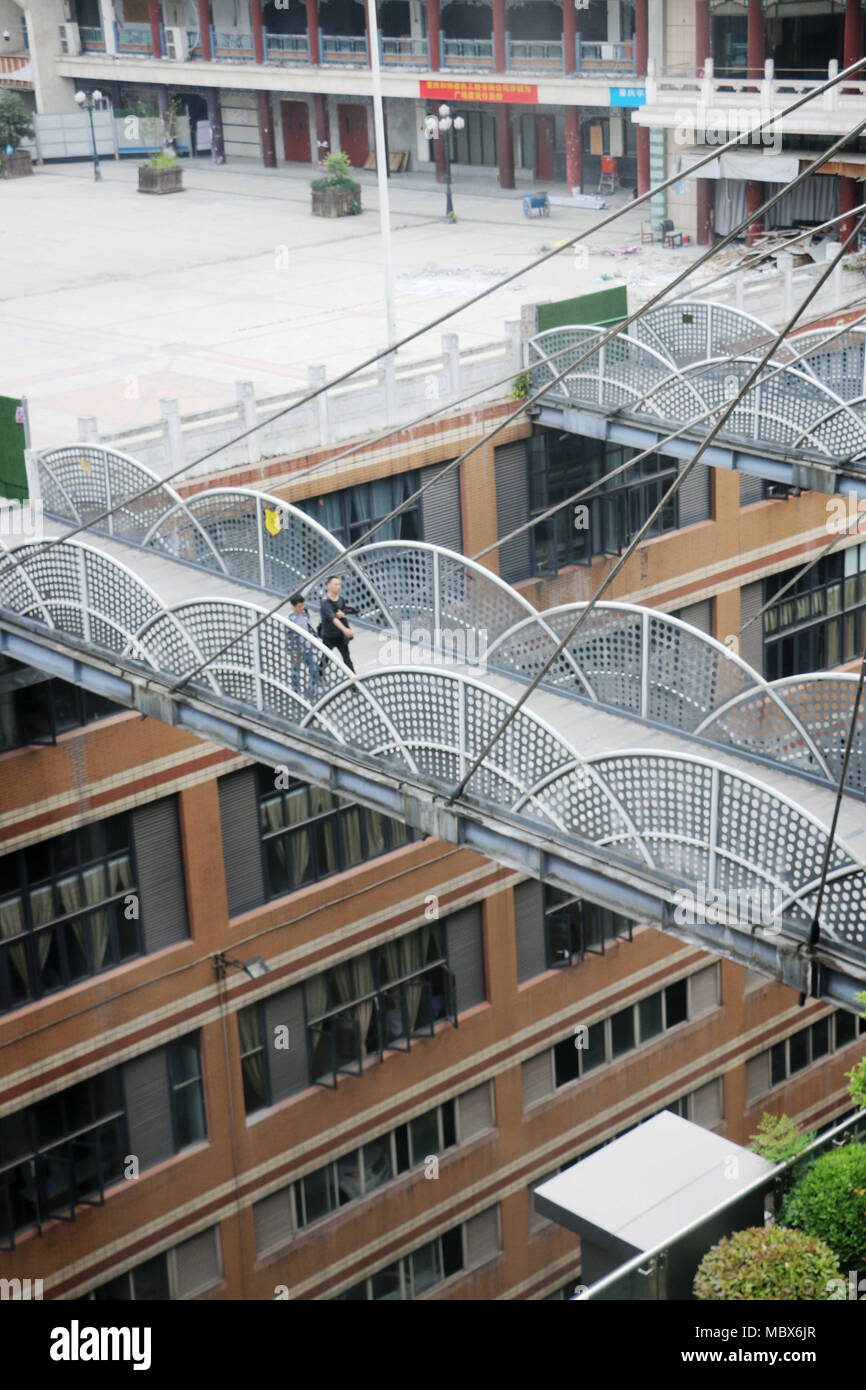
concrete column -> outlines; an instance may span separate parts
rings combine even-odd
[[[207,96],[208,118],[212,127],[213,155],[216,162],[223,163],[224,156],[223,134],[218,90],[214,88],[207,88]]]
[[[211,38],[211,31],[212,17],[210,0],[197,0],[197,7],[201,40],[202,57],[203,61],[212,61],[213,56]]]
[[[566,74],[573,74],[576,70],[576,43],[578,30],[577,19],[577,11],[574,4],[574,0],[562,0],[563,12],[563,32],[564,70]]]
[[[648,11],[647,0],[635,0],[635,48],[636,74],[645,77],[647,72],[648,54]],[[643,194],[650,189],[649,128],[638,125],[636,136],[637,154],[637,172],[638,194]]]
[[[748,180],[746,184],[746,210],[748,217],[753,215],[764,201],[764,185],[762,181]],[[751,246],[764,232],[763,217],[752,219],[747,228],[747,244]]]
[[[313,97],[315,132],[316,137],[317,153],[316,157],[319,162],[323,161],[330,152],[330,130],[327,103],[327,96],[323,93],[315,93]]]
[[[163,56],[161,33],[161,24],[162,20],[160,0],[149,0],[148,6],[149,12],[149,21],[151,30],[153,55],[158,58]]]
[[[306,0],[306,21],[311,64],[317,67],[320,63],[320,48],[318,0]]]
[[[270,93],[266,91],[257,92],[259,123],[264,167],[273,168],[277,167],[273,118]]]
[[[99,0],[99,7],[100,21],[104,36],[106,55],[116,56],[115,12],[112,0]]]
[[[428,0],[427,7],[429,58],[429,63],[431,71],[439,71],[441,64],[441,13],[440,0]]]
[[[620,0],[607,0],[607,41],[613,43],[621,41],[621,17]]]
[[[582,149],[580,115],[580,108],[575,106],[566,106],[565,111],[566,166],[566,181],[569,192],[574,188],[582,191],[583,176],[582,171]]]
[[[493,0],[493,66],[495,71],[500,73],[506,71],[506,40],[507,18],[507,0]]]
[[[510,105],[502,105],[497,108],[497,125],[499,169],[499,183],[501,188],[510,189],[515,188],[513,140]]]
[[[696,71],[699,76],[703,75],[705,60],[711,56],[711,27],[709,7],[709,0],[696,0]]]
[[[255,62],[260,64],[265,61],[264,25],[263,18],[263,7],[262,0],[250,0],[250,14],[252,27],[254,56]]]
[[[763,78],[764,52],[764,29],[763,0],[748,0],[747,43],[747,68],[749,77]]]

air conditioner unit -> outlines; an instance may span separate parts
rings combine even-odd
[[[186,29],[179,27],[165,27],[165,38],[166,58],[178,61],[189,61],[189,41]]]
[[[66,22],[59,26],[61,52],[64,56],[78,56],[81,52],[81,42],[79,24],[72,22]]]

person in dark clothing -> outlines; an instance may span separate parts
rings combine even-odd
[[[340,602],[342,582],[337,575],[328,576],[326,584],[326,596],[320,606],[321,618],[320,636],[323,643],[330,650],[337,650],[347,668],[354,673],[355,669],[349,653],[349,642],[354,639],[354,634],[346,621],[346,614]]]
[[[318,692],[318,670],[312,647],[307,641],[305,635],[312,635],[312,630],[302,594],[296,593],[291,596],[292,613],[289,617],[288,647],[292,668],[291,677],[293,690],[297,693],[302,693],[314,698]]]

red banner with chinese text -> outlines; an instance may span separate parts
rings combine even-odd
[[[538,85],[522,83],[499,83],[469,80],[453,81],[420,80],[420,98],[441,101],[523,104],[538,104]]]

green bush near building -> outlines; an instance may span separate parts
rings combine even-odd
[[[832,1281],[841,1278],[833,1250],[819,1237],[783,1227],[755,1227],[736,1232],[720,1241],[709,1250],[700,1263],[694,1280],[694,1295],[701,1300],[734,1301],[762,1300],[775,1301],[830,1301],[835,1286]]]
[[[854,1142],[841,1148],[829,1151],[818,1158],[795,1184],[783,1201],[782,1220],[786,1225],[795,1227],[826,1242],[845,1270],[866,1268],[866,1146]]]

